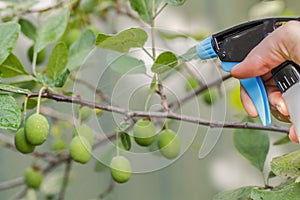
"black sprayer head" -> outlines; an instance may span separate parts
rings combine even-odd
[[[292,86],[300,81],[300,67],[295,63],[290,61],[286,61],[274,69],[272,71],[273,76],[279,89],[281,92],[282,93],[286,92]]]

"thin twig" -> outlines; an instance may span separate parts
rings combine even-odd
[[[24,182],[24,178],[22,177],[19,177],[6,181],[0,183],[0,190],[4,190],[19,186],[23,184]]]
[[[101,200],[108,196],[113,190],[115,186],[115,182],[111,179],[110,183],[107,189],[99,195],[99,199]]]
[[[185,96],[181,99],[177,101],[172,102],[169,104],[169,108],[172,110],[174,110],[178,108],[183,104],[191,99],[204,91],[209,88],[215,86],[220,85],[223,81],[227,80],[232,77],[229,73],[228,75],[226,75],[220,79],[212,82],[206,85],[201,86],[193,91],[190,92]]]
[[[60,190],[58,200],[63,200],[65,195],[66,189],[68,185],[69,179],[72,163],[72,161],[70,157],[66,162],[66,165],[64,173],[63,182],[62,186]]]
[[[92,108],[98,108],[103,110],[112,112],[124,115],[129,118],[137,117],[162,118],[168,118],[188,122],[201,125],[209,126],[213,128],[242,128],[253,129],[268,130],[272,131],[288,133],[289,131],[288,127],[270,126],[264,126],[260,124],[244,122],[234,122],[212,121],[196,117],[187,116],[187,115],[178,114],[171,112],[166,113],[164,112],[154,112],[136,111],[132,111],[127,109],[114,106],[99,104],[82,99],[77,97],[73,97],[49,93],[51,92],[42,93],[42,97],[55,100],[59,102],[65,102],[78,104],[88,106]],[[38,93],[32,93],[27,96],[30,98],[38,96]],[[199,89],[196,93],[201,90],[204,90],[204,87]]]

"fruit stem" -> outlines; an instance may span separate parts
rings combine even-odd
[[[44,86],[40,89],[37,102],[37,107],[36,114],[39,114],[40,110],[40,106],[42,93],[47,87]]]
[[[28,96],[25,96],[23,108],[23,119],[25,123],[27,112],[27,106],[28,100]]]
[[[117,129],[116,134],[116,155],[119,156],[120,155],[119,144],[119,132]]]
[[[148,96],[145,103],[144,109],[145,113],[148,109],[149,103],[151,99],[153,93],[151,92]]]
[[[37,54],[36,51],[33,55],[32,66],[32,72],[34,75],[35,77],[37,75],[36,70],[36,64],[37,58]]]

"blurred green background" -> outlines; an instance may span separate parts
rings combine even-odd
[[[132,200],[184,200],[210,200],[214,194],[222,190],[235,188],[246,185],[263,185],[262,175],[238,154],[232,143],[232,129],[224,129],[216,145],[208,155],[200,160],[198,155],[207,131],[207,127],[183,123],[182,122],[180,132],[182,140],[185,134],[197,134],[192,143],[184,154],[169,166],[152,172],[135,174],[127,184],[116,184],[113,193],[105,199]],[[233,25],[255,18],[279,15],[299,16],[300,5],[298,1],[288,0],[276,1],[266,7],[262,4],[269,3],[256,0],[188,0],[182,7],[167,7],[157,20],[157,26],[161,28],[185,33],[208,32],[212,33]],[[101,173],[94,172],[96,160],[92,160],[88,165],[73,164],[70,184],[67,189],[66,199],[83,200],[92,199],[107,188],[111,178],[107,172]],[[33,161],[27,157],[10,151],[5,148],[1,148],[0,155],[1,168],[0,173],[0,182],[22,176],[25,168]],[[211,109],[202,103],[200,97],[182,106],[182,112],[201,117],[210,117]],[[226,120],[231,121],[239,121],[245,115],[244,111],[236,108],[230,102],[224,103],[228,96],[220,100],[222,105],[227,105]],[[268,164],[271,158],[298,148],[297,144],[289,144],[278,147],[272,146],[266,163],[266,174],[268,171]],[[0,192],[0,199],[8,199],[22,188],[15,188]],[[123,19],[119,19],[113,22],[118,30],[131,26],[130,21]],[[117,82],[121,77],[102,71],[108,75],[100,80],[99,85],[113,80]],[[237,81],[227,81],[224,85],[225,89],[229,91],[236,87]],[[113,116],[105,113],[99,125],[102,126],[111,120]],[[100,55],[96,51],[86,65],[93,65]],[[277,133],[270,133],[271,142],[277,139],[283,134]],[[113,124],[101,128],[105,131],[113,130]],[[59,167],[54,173],[62,174],[63,167]],[[200,109],[199,113],[195,113],[195,101]],[[105,146],[94,153],[101,154],[105,150]],[[112,91],[112,86],[107,85],[107,91]],[[171,125],[178,129],[178,123],[176,122]],[[185,48],[185,43],[180,43],[179,47]],[[116,98],[117,102],[122,103],[122,98]],[[71,109],[71,107],[64,105],[65,110]],[[175,96],[184,95],[179,92]],[[175,87],[184,87],[182,84]],[[214,75],[208,74],[206,78]]]

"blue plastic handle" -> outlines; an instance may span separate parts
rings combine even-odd
[[[255,78],[244,79],[240,79],[240,82],[250,97],[254,104],[261,120],[262,124],[266,126],[271,124],[271,117],[268,100],[267,94],[262,80],[260,77],[253,77]],[[212,40],[213,42],[212,35],[201,42],[196,46],[196,51],[198,56],[203,60],[218,57],[212,45]],[[222,62],[222,67],[224,71],[229,72],[230,72],[233,67],[239,63],[237,62]]]
[[[240,78],[240,82],[245,90],[247,92],[255,106],[262,123],[265,127],[271,124],[271,116],[270,111],[267,94],[262,80],[261,77],[253,77],[255,78],[241,79]],[[222,67],[224,71],[230,72],[230,70],[239,62],[222,62]]]

